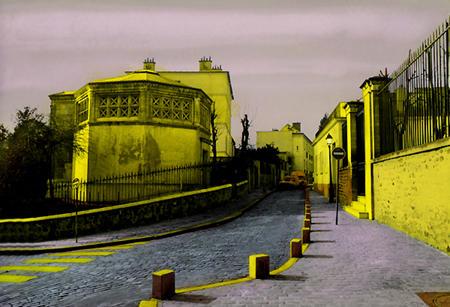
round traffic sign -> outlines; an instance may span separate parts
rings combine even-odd
[[[334,158],[339,160],[344,158],[346,154],[345,150],[343,148],[337,147],[334,150],[333,148],[332,155]]]
[[[73,188],[78,188],[80,181],[78,178],[74,178],[72,182],[73,186]]]

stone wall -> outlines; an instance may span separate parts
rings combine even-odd
[[[195,191],[127,204],[78,212],[78,237],[92,234],[146,225],[193,214],[228,204],[233,196],[233,186],[229,184],[218,187]],[[0,220],[0,242],[35,242],[61,239],[74,237],[75,231],[75,213],[56,215],[36,218]],[[249,193],[248,182],[244,181],[236,185],[236,195],[241,198]]]
[[[351,180],[350,176],[349,175],[349,169],[348,167],[344,167],[339,170],[339,197],[338,199],[340,204],[345,205],[350,205],[352,200],[351,196],[352,192],[351,188],[352,188],[350,180]]]
[[[432,246],[450,255],[450,202],[449,198],[450,174],[450,137],[433,143],[383,156],[373,161],[373,184],[374,206],[374,217],[377,221],[388,225],[413,237],[423,241]]]

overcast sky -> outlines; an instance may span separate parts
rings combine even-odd
[[[360,86],[365,79],[377,75],[386,67],[389,73],[396,69],[407,57],[409,49],[415,50],[450,14],[450,0],[357,0],[351,1],[323,0],[277,0],[227,1],[197,0],[162,1],[44,0],[0,0],[0,122],[12,130],[14,126],[13,115],[25,106],[37,107],[40,112],[49,113],[49,94],[78,89],[90,81],[124,75],[124,71],[141,69],[143,60],[148,57],[155,59],[157,70],[198,70],[198,61],[204,56],[211,56],[214,65],[221,65],[223,70],[229,71],[234,91],[232,133],[239,145],[241,132],[240,119],[247,113],[252,122],[250,144],[256,144],[256,132],[282,128],[287,123],[302,122],[302,130],[312,141],[324,112],[330,113],[338,102],[362,98]]]

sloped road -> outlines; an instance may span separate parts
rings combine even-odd
[[[17,256],[0,256],[0,266],[25,265],[21,262],[35,259],[33,266],[63,266],[69,268],[59,272],[0,271],[0,275],[15,274],[35,276],[38,277],[23,283],[0,282],[0,306],[138,306],[140,301],[151,298],[152,272],[167,269],[175,270],[176,275],[176,288],[185,288],[248,276],[248,255],[263,253],[271,256],[271,270],[276,269],[289,259],[289,241],[293,238],[300,237],[301,228],[304,214],[304,194],[300,191],[284,191],[273,193],[239,218],[225,225],[154,241],[144,244],[131,244],[119,247],[103,248],[84,255],[67,253],[55,255]],[[90,258],[94,260],[83,263],[39,263],[40,259],[62,259],[79,259]]]

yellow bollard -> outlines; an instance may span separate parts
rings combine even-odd
[[[153,280],[153,284],[152,297],[158,299],[163,300],[175,295],[175,274],[173,270],[163,270],[152,273]]]
[[[303,243],[310,243],[310,228],[302,228],[302,239]]]
[[[263,279],[269,276],[269,269],[270,259],[268,255],[264,254],[258,254],[254,255],[249,256],[249,276],[252,278],[259,279]]]
[[[296,258],[302,257],[302,239],[299,239],[295,238],[290,241],[290,257],[298,257]]]

